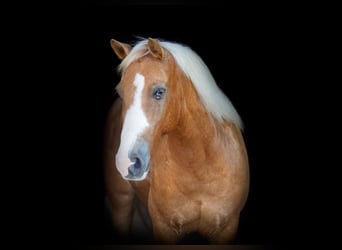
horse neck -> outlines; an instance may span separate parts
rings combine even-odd
[[[169,133],[168,137],[168,151],[179,164],[175,164],[184,167],[199,169],[199,165],[205,167],[206,163],[213,163],[214,159],[215,149],[219,149],[221,145],[218,138],[220,128],[219,124],[206,109],[201,102],[192,84],[185,84],[183,90],[183,101],[180,118],[178,123],[174,130]]]

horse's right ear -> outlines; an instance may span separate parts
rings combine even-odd
[[[131,46],[129,44],[123,43],[120,42],[114,39],[112,39],[110,40],[111,46],[112,48],[115,53],[118,57],[118,58],[122,60],[123,59],[128,55],[131,50]]]

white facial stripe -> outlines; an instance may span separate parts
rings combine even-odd
[[[135,77],[134,84],[136,87],[133,102],[127,111],[122,130],[121,135],[121,140],[120,144],[119,149],[116,156],[116,164],[117,168],[122,176],[124,177],[128,175],[128,168],[135,162],[131,162],[128,156],[130,151],[134,144],[137,138],[149,125],[147,118],[142,108],[142,102],[141,98],[144,87],[145,82],[144,76],[138,73],[137,73]]]

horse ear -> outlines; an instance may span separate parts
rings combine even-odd
[[[158,41],[154,39],[150,38],[148,38],[148,48],[152,55],[159,59],[162,59],[164,56],[164,49],[163,49]]]
[[[112,39],[110,40],[111,46],[112,48],[115,53],[118,57],[118,58],[122,60],[123,59],[128,55],[131,50],[131,46],[129,44],[123,43],[120,42],[114,39]]]

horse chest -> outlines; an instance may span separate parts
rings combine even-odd
[[[217,230],[227,221],[228,211],[226,208],[226,201],[218,196],[213,196],[205,191],[201,192],[196,192],[194,191],[186,193],[182,192],[184,190],[169,192],[171,189],[165,188],[162,196],[159,191],[157,195],[158,199],[154,199],[152,190],[149,208],[150,206],[150,214],[153,221],[161,221],[175,232],[178,234],[195,231],[203,232],[212,231],[212,232]]]

